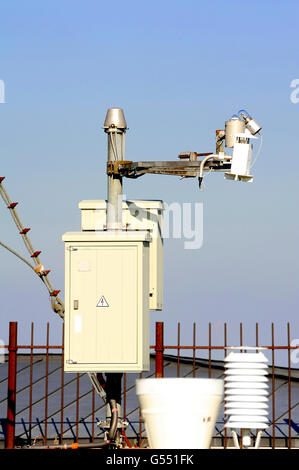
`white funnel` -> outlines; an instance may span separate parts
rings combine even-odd
[[[144,421],[150,447],[154,449],[206,449],[210,447],[212,437],[223,394],[223,381],[218,379],[176,378],[163,378],[159,379],[142,379],[136,381],[136,392]]]

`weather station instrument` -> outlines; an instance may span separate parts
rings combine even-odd
[[[104,372],[118,397],[118,428],[125,427],[120,418],[121,375],[125,372],[141,372],[149,369],[150,361],[149,339],[150,323],[149,310],[162,310],[163,298],[163,247],[162,230],[164,201],[123,201],[123,178],[138,178],[146,174],[174,175],[182,177],[197,177],[200,187],[206,171],[224,172],[227,179],[248,182],[253,180],[251,172],[252,145],[250,141],[262,128],[244,110],[225,123],[225,130],[216,130],[216,153],[185,152],[180,154],[178,161],[130,161],[125,159],[125,140],[127,125],[122,108],[109,108],[103,127],[108,139],[108,159],[107,163],[108,191],[107,200],[83,201],[78,205],[81,210],[81,232],[69,232],[63,235],[65,246],[65,370],[69,372],[88,372],[99,390]],[[109,429],[112,407],[107,407],[107,423],[101,423]],[[224,152],[224,147],[233,149],[232,156]]]

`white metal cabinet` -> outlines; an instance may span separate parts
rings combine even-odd
[[[65,370],[70,372],[81,371],[122,372],[136,372],[149,369],[149,245],[150,237],[148,232],[82,232],[66,233],[63,237],[65,244],[65,274],[66,307],[65,314]]]

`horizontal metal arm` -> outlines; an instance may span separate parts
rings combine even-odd
[[[129,178],[136,178],[145,174],[156,174],[173,175],[187,177],[197,177],[202,162],[198,160],[193,161],[185,160],[179,161],[141,161],[137,162],[127,161],[108,162],[107,167],[107,175],[116,175]],[[204,171],[214,170],[215,171],[228,171],[231,167],[231,163],[224,159],[219,158],[218,156],[213,159],[211,154],[211,159],[204,164]]]

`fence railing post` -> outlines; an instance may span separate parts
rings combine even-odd
[[[8,352],[9,350],[8,359],[8,384],[7,407],[7,412],[6,435],[6,449],[13,449],[15,441],[15,427],[16,405],[16,383],[17,361],[17,322],[9,322],[9,343]]]
[[[156,358],[155,356],[156,365],[155,374],[156,378],[163,378],[164,374],[163,367],[164,343],[164,323],[162,322],[156,322],[156,342],[155,346]]]

